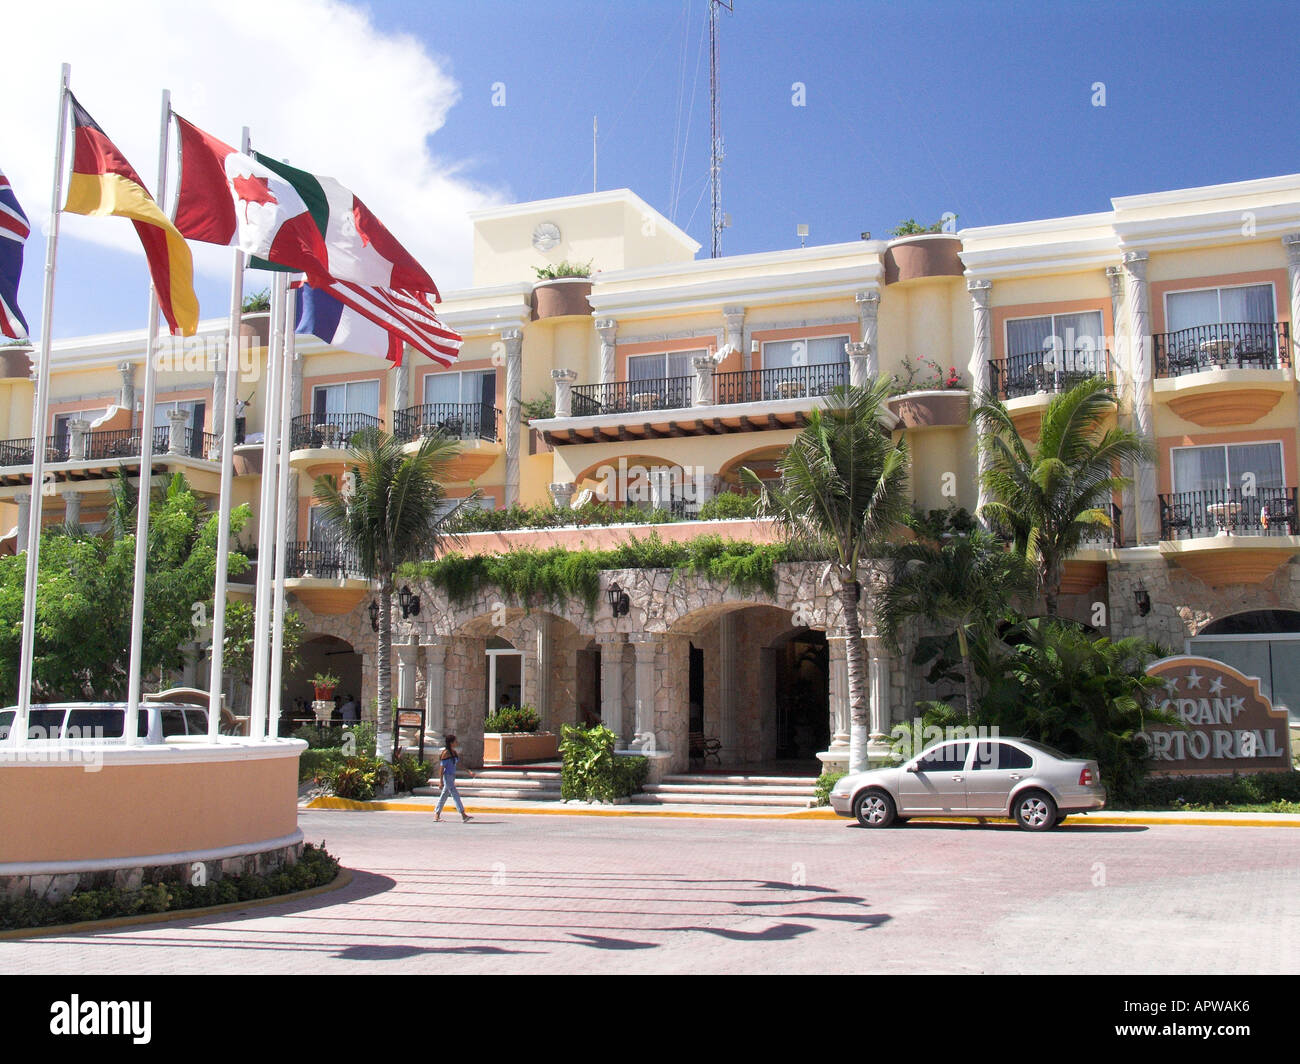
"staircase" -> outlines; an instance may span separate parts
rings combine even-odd
[[[481,799],[522,801],[559,801],[561,796],[561,779],[559,763],[522,766],[488,766],[478,771],[474,777],[457,775],[457,789],[467,803],[476,798]],[[440,792],[437,787],[415,788],[414,794],[436,797]]]
[[[794,777],[706,774],[666,776],[660,784],[647,784],[641,793],[631,797],[631,803],[643,805],[683,804],[688,805],[731,806],[741,809],[764,809],[779,808],[788,810],[809,808],[815,800],[816,777]]]

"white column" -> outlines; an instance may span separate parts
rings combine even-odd
[[[608,383],[616,380],[616,346],[617,322],[612,319],[600,319],[595,322],[595,327],[600,337],[601,345],[600,383]]]
[[[870,369],[871,361],[869,344],[860,342],[851,342],[844,345],[849,364],[849,383],[856,388],[865,387],[872,375]]]
[[[172,410],[168,412],[169,432],[168,453],[174,455],[181,455],[189,453],[184,441],[184,431],[189,415],[185,410]]]
[[[1134,431],[1145,440],[1154,444],[1153,374],[1147,275],[1148,252],[1130,251],[1124,254],[1123,260],[1128,318],[1127,366],[1133,389],[1132,405]],[[1157,544],[1160,533],[1155,468],[1153,461],[1137,462],[1132,475],[1135,482],[1136,541],[1142,545]]]
[[[844,750],[846,758],[850,737],[851,710],[849,700],[847,664],[847,636],[842,633],[829,633],[827,637],[829,678],[828,676],[830,729],[832,733],[831,750]]]
[[[31,492],[19,492],[15,496],[18,506],[17,538],[15,552],[22,553],[28,549],[31,526],[31,504],[32,496]]]
[[[654,732],[655,710],[655,660],[659,645],[658,638],[654,633],[638,632],[630,634],[629,639],[634,648],[635,660],[635,717],[634,730],[637,735]]]
[[[67,424],[68,434],[69,459],[74,460],[81,460],[87,458],[87,451],[86,436],[91,423],[86,420],[78,418],[70,420]],[[37,443],[41,442],[38,437]]]
[[[130,361],[123,361],[118,367],[122,380],[122,384],[119,405],[131,412],[131,419],[130,424],[134,427],[135,389],[134,377],[135,367]]]
[[[65,508],[65,525],[71,527],[79,526],[80,522],[82,495],[81,491],[69,491],[64,494]]]
[[[870,703],[870,733],[869,754],[873,755],[889,750],[888,733],[891,725],[889,697],[890,687],[890,656],[884,640],[877,636],[870,636],[866,639],[868,656]]]
[[[550,371],[555,387],[555,418],[566,418],[572,416],[572,387],[578,376],[576,371],[568,369],[558,369]]]
[[[445,641],[438,640],[424,645],[425,655],[425,725],[426,743],[436,746],[442,744],[445,725],[445,661],[447,646]]]
[[[865,347],[866,362],[864,368],[866,377],[876,377],[880,374],[878,343],[878,315],[880,296],[878,291],[869,290],[858,292],[855,297],[860,321],[860,341]]]
[[[726,613],[719,619],[718,645],[719,649],[718,662],[719,719],[720,760],[724,764],[736,764],[740,759],[737,713],[737,677],[736,613]],[[640,695],[638,686],[638,700]]]
[[[411,643],[394,645],[398,655],[397,704],[399,708],[411,708],[415,706],[416,690],[416,673],[418,657],[418,645]]]
[[[724,329],[724,347],[733,349],[738,352],[743,351],[743,330],[746,307],[738,305],[732,305],[723,307]]]
[[[601,722],[614,733],[621,745],[625,738],[623,720],[623,678],[624,636],[617,634],[597,638],[600,650],[601,670]]]
[[[506,467],[505,506],[509,507],[519,503],[520,479],[520,428],[522,373],[522,347],[523,333],[521,329],[513,328],[501,332],[501,339],[506,348],[506,402],[505,419]]]
[[[546,614],[540,614],[536,634],[535,679],[534,703],[541,721],[541,730],[546,731],[552,730],[551,700],[553,660],[553,638],[551,625]]]
[[[549,491],[551,495],[554,507],[558,509],[569,509],[577,485],[571,482],[567,483],[553,483],[549,485]]]
[[[1291,342],[1289,346],[1293,374],[1297,373],[1297,359],[1295,354],[1296,332],[1300,325],[1300,232],[1284,235],[1282,240],[1287,253],[1290,296],[1290,320]]]
[[[693,406],[710,406],[714,404],[714,372],[716,365],[711,355],[693,357],[692,364],[695,372]]]
[[[1117,401],[1118,405],[1117,420],[1120,427],[1131,431],[1133,427],[1133,403],[1134,395],[1129,365],[1124,356],[1125,349],[1121,337],[1125,326],[1123,300],[1124,270],[1119,266],[1110,266],[1105,269],[1111,292],[1112,320],[1114,335],[1110,345],[1112,371],[1115,376]],[[1137,518],[1134,487],[1131,483],[1121,491],[1122,522],[1121,528],[1123,543],[1130,546],[1137,543],[1136,524]]]
[[[991,390],[991,372],[989,364],[992,356],[990,297],[991,280],[971,278],[966,285],[972,301],[973,324],[972,371],[976,395],[983,396]],[[984,476],[990,467],[990,456],[985,453],[983,448],[978,448],[977,516],[990,499],[988,491],[984,484]]]

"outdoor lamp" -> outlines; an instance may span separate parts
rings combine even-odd
[[[1143,581],[1140,580],[1134,593],[1137,609],[1140,616],[1146,616],[1150,613],[1151,607],[1151,602],[1149,593],[1145,586]]]
[[[612,613],[615,618],[629,614],[630,600],[628,595],[616,581],[607,588],[607,598],[610,604]]]
[[[408,585],[404,585],[401,589],[398,596],[403,618],[406,619],[413,615],[418,616],[420,611],[420,599],[418,595],[413,595]]]
[[[373,598],[368,610],[373,631],[377,632],[379,629],[378,619],[379,621],[380,608],[376,600]]]

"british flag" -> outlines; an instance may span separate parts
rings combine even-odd
[[[0,336],[10,340],[25,340],[28,335],[27,322],[16,304],[25,243],[30,231],[28,220],[20,206],[5,175],[0,171]]]

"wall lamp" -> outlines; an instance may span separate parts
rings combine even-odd
[[[608,587],[606,593],[614,618],[627,615],[630,609],[630,598],[616,581]]]
[[[403,619],[420,615],[420,597],[411,593],[408,585],[404,585],[401,589],[398,596]]]
[[[1145,586],[1143,581],[1139,580],[1138,584],[1134,592],[1135,601],[1139,615],[1145,617],[1150,613],[1151,607],[1151,601],[1149,593]]]
[[[372,599],[371,603],[368,610],[372,628],[373,631],[378,632],[379,628],[379,620],[380,608],[376,600]]]

